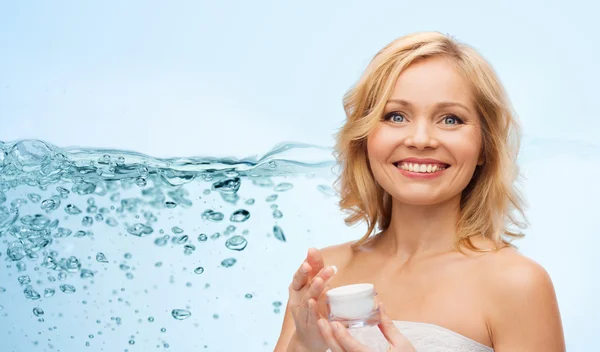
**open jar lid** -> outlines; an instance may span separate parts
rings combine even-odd
[[[350,285],[342,286],[328,290],[326,293],[327,298],[331,301],[345,300],[349,300],[367,297],[374,295],[374,288],[373,284],[363,283],[359,284],[354,284]]]

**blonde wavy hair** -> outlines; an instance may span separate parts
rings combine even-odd
[[[343,102],[347,120],[335,137],[334,156],[341,171],[333,186],[340,196],[339,207],[350,214],[344,220],[348,226],[364,220],[369,228],[361,239],[353,243],[352,247],[356,248],[368,241],[376,226],[381,230],[387,229],[391,220],[391,196],[375,181],[367,159],[367,137],[379,122],[398,76],[413,62],[433,57],[446,57],[454,62],[459,73],[470,83],[481,124],[484,164],[477,167],[472,180],[462,192],[455,248],[460,251],[464,248],[482,251],[473,244],[471,237],[481,235],[492,240],[496,249],[509,245],[512,240],[525,235],[512,227],[524,229],[527,225],[524,213],[524,203],[515,185],[519,175],[516,159],[520,144],[520,129],[505,91],[490,64],[473,48],[439,32],[421,32],[400,37],[386,46],[376,54],[357,83],[344,96]],[[521,222],[515,215],[515,211],[521,215]]]

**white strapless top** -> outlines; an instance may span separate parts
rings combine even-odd
[[[411,342],[417,352],[493,352],[493,349],[487,346],[448,329],[433,324],[416,322],[402,321],[393,321],[398,330]],[[373,352],[385,352],[389,345],[386,339],[377,326],[369,326],[371,327],[355,328],[350,330],[351,335],[364,345],[371,347]]]

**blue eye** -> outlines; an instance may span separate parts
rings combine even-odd
[[[393,122],[404,122],[405,118],[404,116],[397,112],[392,112],[390,113],[389,113],[384,116],[384,120],[387,121],[393,118]],[[397,118],[394,118],[395,117]]]
[[[444,122],[448,125],[455,125],[463,123],[463,122],[458,116],[454,115],[449,115],[444,118]]]

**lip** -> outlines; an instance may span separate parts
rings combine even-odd
[[[444,174],[447,170],[448,168],[445,169],[440,171],[437,171],[433,173],[423,173],[413,172],[396,167],[397,170],[404,176],[415,179],[431,179],[439,177]]]

